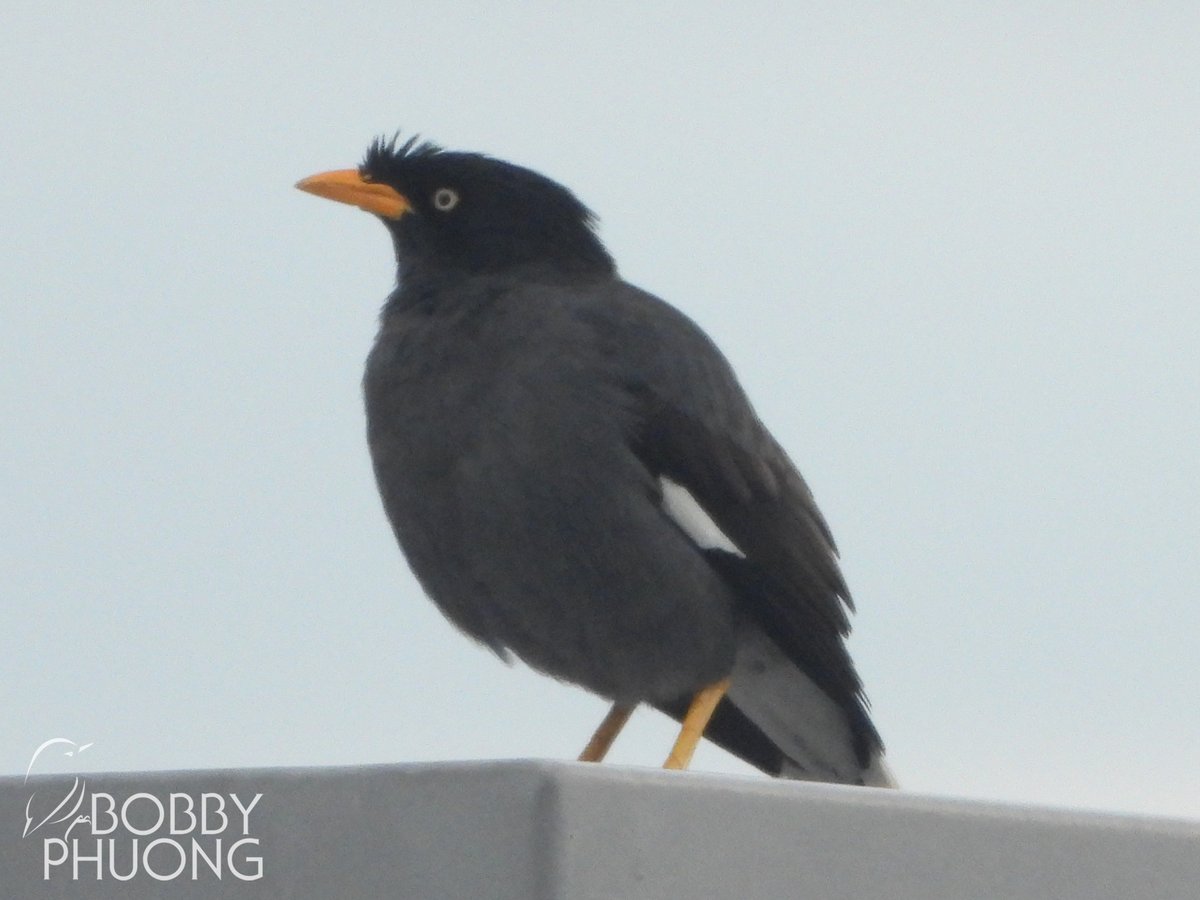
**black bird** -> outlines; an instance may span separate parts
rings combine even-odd
[[[369,445],[381,498],[396,536],[423,589],[457,627],[496,651],[609,699],[615,704],[580,759],[599,761],[636,704],[647,703],[684,722],[666,767],[686,768],[701,733],[768,774],[792,778],[891,787],[880,738],[866,711],[862,687],[845,647],[851,598],[839,569],[833,538],[802,477],[757,417],[726,359],[694,322],[665,302],[623,281],[596,233],[594,216],[569,190],[534,171],[476,153],[452,152],[415,140],[375,141],[359,168],[323,173],[299,182],[300,189],[377,214],[393,237],[399,284],[385,303],[364,379]]]

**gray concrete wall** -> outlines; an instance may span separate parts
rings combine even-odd
[[[499,762],[337,768],[132,773],[61,777],[0,779],[0,898],[342,898],[467,898],[483,900],[606,900],[614,898],[733,898],[744,900],[840,898],[900,900],[1034,898],[1062,900],[1197,900],[1200,896],[1200,824],[963,802],[887,791],[561,763]]]

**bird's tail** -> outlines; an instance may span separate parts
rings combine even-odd
[[[786,778],[895,788],[896,782],[886,763],[878,736],[860,702],[838,703],[823,690],[757,626],[746,624],[739,633],[738,650],[727,701],[776,748],[779,763],[772,773]]]
[[[863,783],[867,786],[879,787],[893,789],[899,789],[900,786],[882,752],[874,757],[871,763],[865,771]]]
[[[714,548],[705,553],[738,597],[743,614],[738,626],[736,653],[728,690],[705,729],[706,737],[762,771],[780,778],[894,788],[898,785],[883,757],[883,743],[869,716],[859,679],[844,645],[844,634],[825,623],[797,631],[796,625],[778,613],[777,587],[763,577],[756,567],[740,555]],[[678,720],[685,714],[690,696],[658,707]]]

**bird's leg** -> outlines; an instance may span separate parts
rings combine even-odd
[[[596,730],[578,759],[582,762],[601,762],[611,746],[633,712],[634,706],[615,702]]]
[[[690,763],[697,745],[717,706],[728,690],[730,680],[726,678],[702,689],[696,693],[683,720],[680,734],[662,768],[685,770]]]

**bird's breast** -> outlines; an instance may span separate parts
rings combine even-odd
[[[528,353],[518,359],[493,346],[474,359],[463,344],[414,346],[410,334],[383,336],[371,354],[365,382],[370,448],[384,507],[409,562],[428,594],[457,625],[493,647],[510,649],[531,665],[609,696],[641,699],[674,696],[716,679],[732,662],[731,602],[727,589],[692,543],[663,513],[657,482],[630,449],[630,410],[621,394],[583,354]]]

